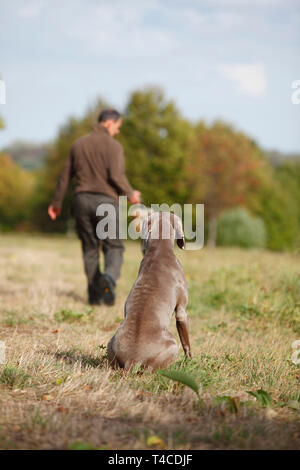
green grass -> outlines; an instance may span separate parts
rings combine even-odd
[[[63,322],[88,321],[90,316],[93,312],[93,309],[88,309],[83,313],[78,312],[68,309],[63,309],[59,310],[61,311],[55,313],[54,318],[59,323]]]
[[[24,387],[28,382],[30,378],[30,376],[24,372],[24,371],[13,365],[12,365],[7,364],[3,369],[0,374],[0,384],[2,384],[7,387],[11,389],[15,387],[24,388]]]
[[[34,319],[33,317],[23,316],[22,313],[15,310],[5,310],[0,313],[2,313],[1,318],[1,323],[5,326],[14,327],[18,325],[27,324],[32,324],[34,323]]]
[[[296,255],[256,250],[222,249],[187,252],[176,250],[187,279],[189,291],[190,336],[193,360],[186,360],[181,349],[176,362],[167,369],[171,379],[156,372],[136,367],[127,372],[109,368],[106,346],[122,320],[124,303],[136,277],[142,255],[138,244],[130,242],[126,244],[122,274],[117,286],[117,301],[114,307],[101,306],[91,309],[87,304],[86,280],[84,275],[79,241],[74,237],[2,235],[0,239],[0,275],[1,279],[0,340],[6,343],[7,364],[0,366],[0,408],[5,411],[0,417],[0,439],[2,448],[9,449],[82,449],[138,449],[145,448],[190,449],[295,449],[300,447],[300,366],[292,362],[292,343],[300,337],[300,262]],[[200,401],[194,392],[185,382],[197,384]],[[179,340],[173,317],[170,330]]]

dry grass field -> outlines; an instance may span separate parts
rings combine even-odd
[[[166,449],[295,449],[300,447],[300,395],[299,390],[300,366],[291,361],[293,341],[300,339],[300,262],[296,255],[254,250],[224,249],[176,252],[183,266],[189,284],[189,310],[193,359],[185,363],[182,352],[171,369],[183,370],[195,379],[199,387],[200,401],[190,388],[153,372],[135,369],[125,373],[111,370],[106,359],[106,345],[122,319],[124,302],[135,279],[141,258],[139,244],[127,242],[122,275],[117,288],[117,303],[112,307],[101,306],[92,308],[86,303],[86,285],[79,242],[77,238],[0,235],[0,339],[6,344],[6,364],[0,366],[0,449],[144,449],[152,447]],[[171,328],[179,341],[173,317]],[[254,396],[246,392],[264,390],[268,395],[261,392]]]

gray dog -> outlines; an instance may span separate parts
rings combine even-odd
[[[175,338],[168,330],[172,315],[175,310],[176,317],[176,325],[184,352],[187,358],[191,358],[191,351],[189,337],[189,323],[186,308],[188,299],[187,286],[182,267],[174,253],[174,241],[175,237],[179,247],[184,249],[184,236],[180,218],[170,212],[156,212],[143,222],[142,233],[144,257],[140,265],[138,276],[129,294],[125,304],[124,313],[125,318],[108,344],[108,353],[109,361],[114,367],[118,366],[127,369],[136,364],[154,369],[167,367],[175,360],[178,353],[178,346]]]

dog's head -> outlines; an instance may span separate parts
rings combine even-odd
[[[141,237],[142,239],[142,251],[144,255],[151,240],[151,239],[155,240],[160,239],[169,239],[173,242],[175,238],[179,248],[184,249],[185,243],[184,234],[182,226],[181,219],[177,215],[170,212],[155,212],[144,221],[143,220]]]

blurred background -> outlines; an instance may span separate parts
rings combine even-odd
[[[300,0],[130,0],[126,1],[84,0],[0,0],[0,78],[6,84],[6,103],[0,106],[0,231],[39,232],[44,233],[73,231],[70,209],[71,187],[64,203],[62,216],[55,224],[48,219],[47,210],[58,178],[73,141],[91,130],[101,109],[112,106],[123,113],[123,126],[118,137],[125,149],[127,174],[132,186],[141,191],[145,203],[205,203],[205,241],[210,245],[237,246],[299,251],[300,243],[300,105],[292,103],[292,83],[300,78]]]

